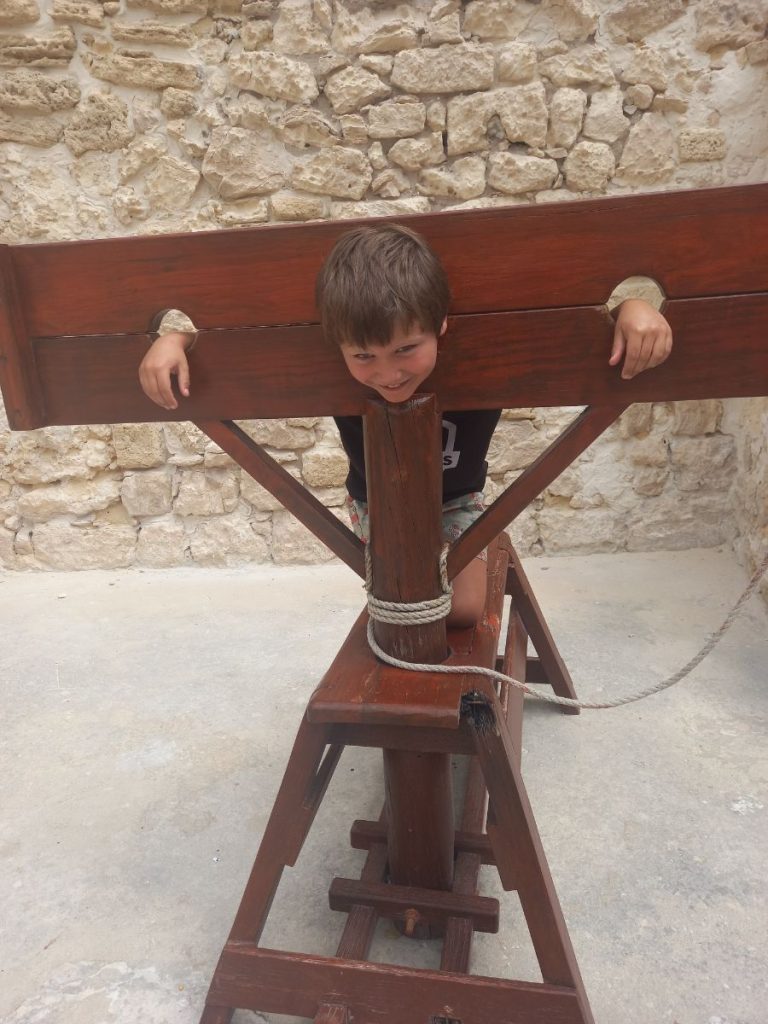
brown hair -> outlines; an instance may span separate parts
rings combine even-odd
[[[402,225],[386,225],[353,229],[340,237],[320,270],[316,285],[316,300],[325,337],[337,344],[354,344],[366,349],[370,345],[387,345],[397,327],[406,330],[414,323],[439,335],[449,304],[450,296],[447,278],[439,259],[420,235]]]

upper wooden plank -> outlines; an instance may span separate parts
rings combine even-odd
[[[616,284],[628,276],[641,273],[658,279],[668,297],[688,297],[768,290],[768,184],[608,198],[553,204],[391,218],[423,233],[444,261],[453,292],[454,314],[604,303]],[[317,320],[313,296],[316,273],[337,237],[358,222],[344,221],[187,234],[28,245],[11,247],[29,337],[147,332],[154,315],[163,308],[181,308],[201,328],[309,323]]]

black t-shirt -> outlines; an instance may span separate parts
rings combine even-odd
[[[500,417],[501,410],[469,410],[458,412],[443,412],[443,502],[483,489],[487,473],[486,456],[493,433]],[[361,416],[335,417],[343,447],[350,461],[350,468],[346,483],[349,494],[356,500],[367,501],[363,440],[363,426]]]

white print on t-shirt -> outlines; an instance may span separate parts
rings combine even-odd
[[[454,447],[456,436],[457,428],[455,424],[443,419],[442,424],[443,429],[447,434],[443,451],[443,469],[454,469],[458,464],[460,456],[460,451],[456,451]]]

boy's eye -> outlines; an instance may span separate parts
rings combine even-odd
[[[355,353],[353,357],[356,361],[364,362],[369,360],[373,358],[372,353],[362,352],[360,353]]]
[[[418,346],[414,343],[399,347],[396,351],[399,354],[404,354],[412,351]]]

